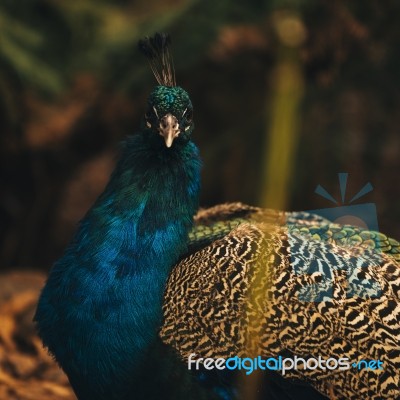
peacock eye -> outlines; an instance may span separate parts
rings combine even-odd
[[[192,122],[193,118],[193,110],[191,109],[186,109],[184,113],[183,113],[185,117],[187,122],[190,123]]]
[[[157,110],[154,106],[147,108],[146,114],[144,114],[146,121],[148,121],[152,120],[156,118],[159,119]]]

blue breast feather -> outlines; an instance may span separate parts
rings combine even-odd
[[[146,350],[156,339],[162,316],[162,295],[169,271],[186,249],[187,235],[192,225],[192,217],[197,209],[201,164],[196,146],[192,142],[176,145],[172,149],[156,148],[147,141],[144,133],[133,136],[127,140],[120,159],[105,190],[83,219],[75,236],[62,258],[55,263],[40,298],[35,318],[40,336],[67,374],[73,387],[80,399],[127,399],[130,384],[146,354]]]

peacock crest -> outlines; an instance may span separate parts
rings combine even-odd
[[[165,33],[157,33],[152,37],[146,37],[138,42],[138,46],[141,52],[147,57],[152,71],[159,85],[170,87],[176,86],[175,73],[173,62],[173,59],[170,53],[169,48],[171,41],[170,35]]]

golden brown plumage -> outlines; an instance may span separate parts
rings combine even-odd
[[[400,292],[399,243],[382,234],[328,223],[325,219],[305,213],[291,214],[246,206],[238,203],[201,211],[196,218],[200,233],[206,229],[213,242],[182,260],[170,274],[164,300],[164,323],[160,333],[162,340],[176,349],[184,360],[193,352],[198,357],[270,357],[288,353],[297,357],[349,358],[351,363],[361,360],[381,360],[384,368],[372,370],[352,368],[346,370],[312,369],[286,371],[286,378],[299,378],[310,383],[323,394],[340,399],[400,399]],[[196,239],[196,232],[192,232],[192,246]],[[204,245],[204,237],[199,242]]]

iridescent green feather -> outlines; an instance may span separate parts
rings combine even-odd
[[[273,210],[256,208],[239,203],[231,203],[200,211],[200,218],[197,216],[197,223],[189,233],[189,253],[200,249],[225,236],[242,223],[257,222],[273,222],[279,225],[286,226],[289,232],[298,233],[316,240],[346,247],[358,246],[387,254],[393,257],[396,261],[400,261],[400,242],[380,232],[366,230],[356,226],[335,224],[319,216],[302,212],[296,212],[286,213]],[[221,212],[222,207],[225,207],[225,213]]]

